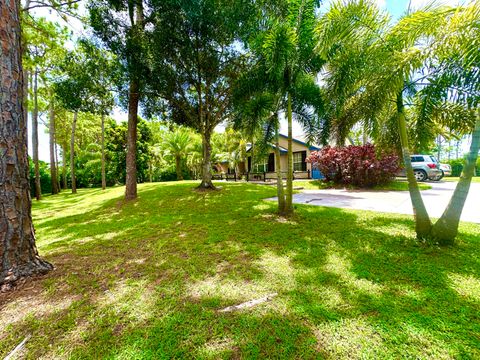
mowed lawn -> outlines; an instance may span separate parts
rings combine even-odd
[[[438,359],[480,359],[480,225],[461,224],[458,244],[451,248],[426,247],[415,241],[411,217],[313,206],[298,206],[296,216],[288,222],[274,215],[275,203],[262,200],[275,195],[275,189],[267,186],[227,183],[219,192],[199,193],[193,190],[194,182],[140,184],[138,201],[126,204],[122,200],[124,188],[79,190],[77,195],[63,193],[34,204],[34,217],[40,253],[56,266],[56,270],[35,283],[28,282],[19,290],[0,297],[0,359],[7,354],[28,335],[32,335],[23,354],[28,358],[158,359],[163,358],[194,358],[377,359],[400,358]],[[220,313],[221,308],[275,293],[279,294],[270,301],[238,312]]]

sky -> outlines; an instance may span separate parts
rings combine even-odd
[[[391,14],[393,19],[397,19],[405,13],[408,9],[415,10],[432,3],[437,5],[448,5],[453,6],[465,3],[468,0],[378,0],[374,0],[380,8],[384,9]],[[44,9],[35,11],[35,15],[45,17],[52,21],[57,21],[64,25],[68,26],[72,32],[77,37],[82,36],[85,32],[80,21],[76,19],[72,19],[67,23],[60,19],[55,13]],[[44,161],[49,162],[49,148],[48,143],[49,139],[46,127],[40,121],[39,128],[39,159]],[[112,115],[117,122],[127,121],[127,113],[117,107]],[[293,137],[302,137],[303,133],[300,124],[294,123],[293,132]],[[287,130],[286,121],[284,118],[281,122],[281,132],[286,134]],[[325,0],[323,5],[326,9],[333,0]],[[215,131],[223,132],[224,125],[219,125]],[[80,6],[80,12],[84,12],[84,5],[81,1]],[[29,153],[31,156],[31,137],[29,137]],[[31,129],[31,119],[29,119],[29,129]]]

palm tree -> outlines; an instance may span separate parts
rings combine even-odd
[[[317,1],[311,0],[290,0],[285,2],[285,12],[281,14],[269,14],[266,19],[264,28],[250,43],[255,60],[250,71],[244,77],[249,83],[246,87],[245,97],[250,101],[250,110],[256,113],[256,120],[268,120],[257,125],[264,126],[271,131],[279,130],[277,113],[282,110],[286,116],[288,124],[288,158],[286,195],[284,209],[281,200],[283,188],[281,177],[277,175],[278,179],[277,183],[279,195],[279,212],[285,215],[291,215],[293,211],[292,199],[293,195],[293,164],[292,133],[293,115],[307,129],[307,133],[313,137],[317,133],[319,114],[321,110],[321,98],[319,88],[315,82],[315,75],[320,69],[323,64],[322,60],[314,51],[314,40],[315,14]]]
[[[454,230],[447,232],[444,225],[442,231],[437,231],[444,222],[443,218],[433,226],[427,212],[415,179],[410,161],[410,145],[409,126],[425,132],[434,121],[441,121],[452,130],[459,130],[465,127],[465,121],[458,121],[458,114],[470,114],[462,119],[472,119],[471,108],[478,105],[478,75],[474,76],[474,64],[479,64],[478,51],[474,50],[475,37],[478,32],[479,5],[472,2],[469,6],[456,9],[448,8],[430,8],[407,15],[392,27],[388,26],[388,21],[379,21],[374,17],[364,17],[353,20],[361,31],[353,31],[354,35],[360,33],[359,39],[368,39],[365,43],[363,62],[355,66],[354,76],[347,82],[355,91],[345,97],[345,104],[340,107],[343,113],[351,113],[355,121],[341,125],[347,129],[356,121],[370,122],[372,133],[382,127],[392,130],[392,120],[396,123],[406,170],[418,238],[444,243],[453,242],[458,226],[458,222],[468,186],[466,184],[469,172],[466,170],[466,179],[459,185],[463,190],[456,191],[454,195],[456,205],[449,206],[444,215],[451,220],[447,224]],[[375,9],[368,2],[358,1],[366,9],[361,13],[374,13]],[[338,17],[338,23],[342,23],[342,13],[337,11],[329,15]],[[452,72],[452,59],[458,59],[456,72]],[[471,153],[478,152],[478,145],[473,140]],[[406,109],[406,98],[412,104]],[[461,91],[462,96],[451,96]],[[415,119],[411,114],[419,114]],[[419,136],[432,136],[424,133]],[[418,109],[411,110],[416,104]],[[464,107],[459,112],[459,105]],[[343,42],[344,47],[350,44]],[[469,161],[474,160],[473,154]]]
[[[183,180],[182,165],[182,161],[189,153],[191,149],[191,145],[192,139],[190,133],[184,128],[179,127],[171,131],[166,131],[163,140],[163,146],[167,153],[166,155],[172,156],[175,160],[177,179],[179,181]]]

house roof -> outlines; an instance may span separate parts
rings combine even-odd
[[[320,147],[314,145],[310,145],[303,141],[296,138],[293,138],[292,141],[302,145],[306,146],[309,150],[316,151],[320,150]],[[283,134],[279,134],[279,136],[284,137],[282,138],[288,139],[288,136]]]
[[[279,146],[280,153],[283,154],[287,154],[288,152],[288,150],[286,148]],[[252,146],[253,145],[249,143],[248,145],[247,143],[247,146],[246,151],[249,152],[251,150]],[[269,144],[271,148],[275,149],[276,147],[276,145],[274,144]]]

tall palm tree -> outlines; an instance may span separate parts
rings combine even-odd
[[[266,16],[264,29],[249,43],[255,58],[252,70],[247,76],[250,80],[250,89],[246,94],[256,101],[265,102],[258,109],[264,105],[271,107],[265,112],[265,106],[261,118],[270,120],[269,130],[278,129],[277,112],[281,111],[285,113],[288,125],[287,184],[284,210],[279,212],[290,216],[293,212],[293,160],[292,139],[293,115],[307,129],[307,133],[313,137],[317,132],[313,130],[318,128],[319,113],[322,109],[320,91],[315,81],[315,75],[321,68],[323,62],[320,56],[315,53],[314,31],[318,1],[310,0],[289,0],[285,2],[284,14],[271,13]],[[279,195],[283,189],[280,176],[278,183]]]
[[[410,158],[409,120],[412,118],[410,108],[406,108],[406,98],[413,104],[421,107],[412,113],[421,114],[415,120],[417,130],[427,129],[426,121],[442,121],[452,129],[457,130],[465,127],[465,121],[458,121],[458,106],[464,101],[463,115],[478,103],[472,99],[479,99],[473,92],[475,85],[478,91],[478,76],[473,76],[476,64],[478,70],[478,51],[474,50],[478,33],[479,3],[473,3],[466,7],[454,8],[429,8],[406,15],[393,26],[388,26],[388,22],[380,22],[374,18],[355,18],[356,28],[362,29],[360,38],[367,38],[365,50],[364,62],[358,65],[352,82],[359,90],[346,97],[347,110],[357,119],[371,122],[372,129],[387,125],[387,129],[392,129],[391,122],[395,120],[400,140],[415,218],[417,236],[422,239],[444,243],[452,243],[457,231],[459,218],[468,187],[465,181],[458,185],[464,190],[455,192],[456,205],[448,208],[444,215],[451,220],[446,223],[454,230],[449,232],[445,231],[446,224],[441,231],[436,231],[444,221],[442,219],[433,226],[424,204],[414,176]],[[365,7],[365,12],[374,12],[372,5],[364,1],[352,2]],[[451,62],[455,58],[460,59],[456,74],[452,71]],[[342,12],[334,12],[330,15],[338,18],[338,23],[342,23]],[[458,93],[459,88],[463,94],[468,92],[469,96],[451,96]],[[472,144],[472,155],[478,149],[475,140]],[[473,119],[471,115],[462,119]],[[351,124],[342,125],[348,129]]]
[[[184,160],[189,153],[191,149],[191,143],[192,141],[190,133],[184,128],[179,127],[171,131],[166,131],[163,140],[163,146],[167,153],[167,157],[169,155],[173,157],[175,161],[177,180],[183,180],[182,165],[182,160]]]

